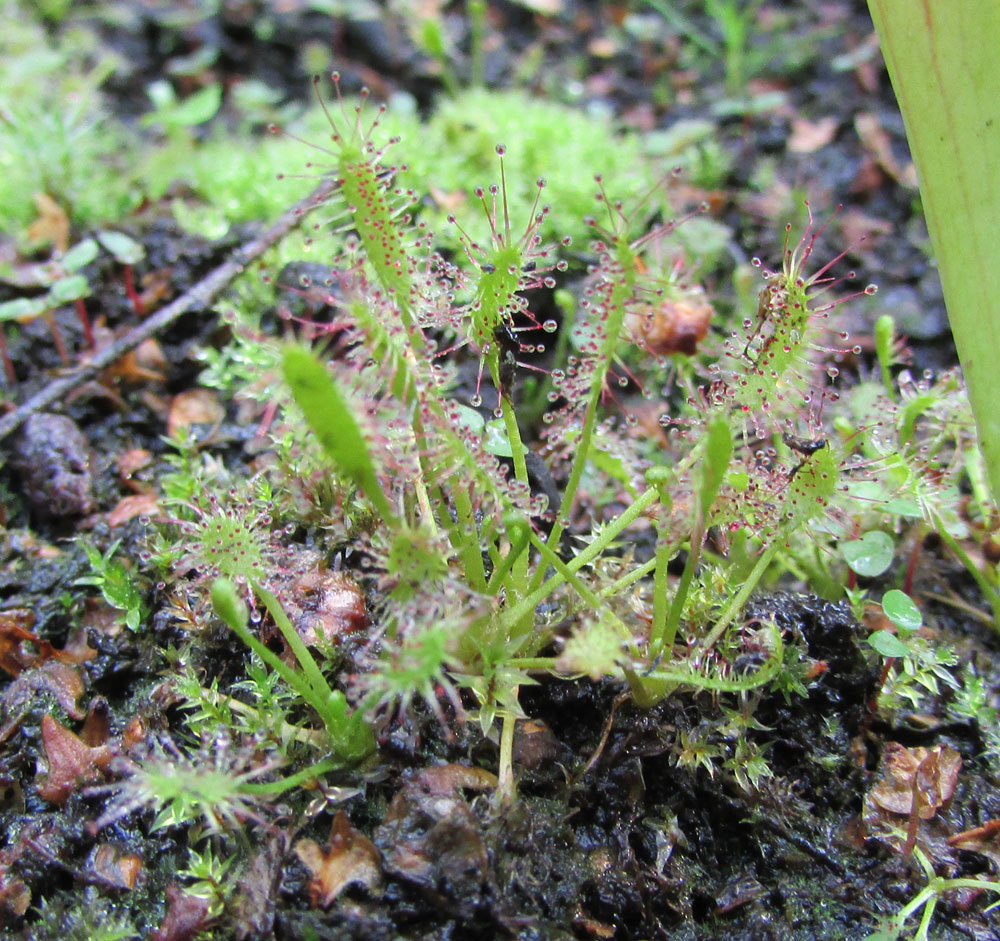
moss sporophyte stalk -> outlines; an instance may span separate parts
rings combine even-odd
[[[598,181],[590,243],[581,249],[545,238],[561,208],[543,206],[544,183],[533,179],[525,218],[512,218],[518,155],[496,147],[499,183],[482,185],[453,217],[447,250],[421,220],[421,201],[435,180],[403,190],[387,157],[400,140],[380,141],[380,119],[341,99],[338,90],[319,172],[336,181],[328,226],[314,240],[329,247],[327,295],[333,323],[296,315],[282,344],[237,331],[237,343],[253,344],[256,370],[266,349],[286,389],[273,430],[277,456],[263,489],[195,500],[197,473],[178,497],[179,559],[195,595],[208,584],[217,613],[254,653],[257,705],[213,690],[191,690],[203,711],[228,710],[286,740],[322,749],[312,772],[361,760],[374,745],[373,732],[422,701],[445,728],[471,717],[490,736],[499,722],[499,798],[513,797],[513,728],[524,715],[518,690],[548,677],[618,681],[645,707],[669,695],[702,690],[746,705],[764,685],[800,695],[823,669],[809,662],[795,636],[762,617],[745,623],[742,610],[753,591],[787,575],[839,597],[854,579],[837,547],[869,533],[894,534],[912,518],[952,521],[969,438],[953,376],[914,380],[899,368],[900,344],[883,335],[875,374],[840,378],[860,352],[836,327],[835,259],[810,270],[823,226],[809,225],[794,245],[786,228],[782,264],[765,274],[754,309],[721,323],[675,232],[686,217],[662,224],[648,194],[629,210]],[[370,627],[351,651],[306,645],[285,610],[288,521],[303,519],[365,588]],[[727,755],[708,732],[697,761],[719,762],[744,787],[766,774],[766,762],[748,741]],[[299,703],[298,719],[278,704],[275,681]],[[260,629],[281,640],[285,655],[277,655]]]

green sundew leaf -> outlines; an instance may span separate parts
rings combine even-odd
[[[50,289],[47,298],[49,308],[54,307],[86,297],[91,293],[87,278],[82,275],[73,275],[55,282]]]
[[[498,419],[486,423],[483,446],[486,451],[499,457],[512,457],[513,451],[503,420]]]
[[[285,349],[282,362],[283,374],[296,402],[302,410],[308,424],[339,471],[355,483],[364,493],[385,520],[393,520],[395,516],[381,487],[364,437],[351,409],[326,368],[312,353],[298,346],[290,346]]]
[[[918,502],[912,498],[906,497],[897,497],[888,501],[883,504],[883,510],[887,513],[900,516],[918,519],[923,516],[923,512]]]
[[[14,300],[0,303],[0,322],[18,321],[22,322],[30,320],[41,315],[48,307],[41,298],[19,298]]]
[[[733,471],[728,478],[729,485],[735,492],[744,493],[748,490],[750,482],[750,475],[745,471]]]
[[[481,414],[474,409],[468,406],[459,404],[457,407],[457,422],[459,426],[467,429],[475,435],[482,437],[485,427],[485,420]]]
[[[143,245],[125,234],[120,232],[109,230],[105,230],[97,233],[97,238],[105,249],[112,254],[119,263],[130,265],[138,263],[145,257],[145,250]]]
[[[886,630],[879,630],[869,636],[868,643],[882,656],[888,658],[899,658],[907,656],[910,652],[910,648],[894,634]]]
[[[880,531],[871,531],[863,535],[860,539],[840,543],[841,552],[850,567],[856,574],[866,577],[876,576],[886,571],[893,561],[894,553],[894,544],[890,535]]]
[[[69,271],[76,271],[95,260],[100,252],[97,242],[91,238],[87,238],[68,249],[60,260],[61,267]]]
[[[934,406],[939,401],[938,397],[930,393],[926,393],[917,396],[907,402],[899,411],[898,423],[900,444],[905,444],[912,439],[917,421],[926,411]]]
[[[879,317],[875,325],[875,337],[877,358],[882,369],[887,372],[892,364],[892,343],[894,338],[895,324],[892,316],[887,314]]]
[[[214,83],[199,90],[180,101],[171,100],[172,96],[161,91],[161,83],[155,83],[147,90],[157,106],[157,110],[146,115],[139,121],[142,126],[162,124],[168,128],[192,127],[209,121],[218,112],[222,99],[222,84]]]
[[[712,419],[708,426],[705,459],[703,463],[700,496],[702,512],[705,513],[714,501],[728,469],[732,454],[732,435],[728,420],[720,415]]]
[[[443,60],[447,54],[446,43],[440,24],[435,20],[429,17],[422,20],[420,32],[420,40],[424,51],[435,59]]]
[[[227,579],[219,578],[214,581],[210,589],[210,597],[216,614],[234,631],[245,629],[249,621],[249,612],[247,606],[239,596],[234,585]]]
[[[884,593],[882,600],[882,609],[885,614],[902,633],[908,634],[918,629],[923,622],[922,613],[908,594],[895,588]]]
[[[623,484],[633,497],[637,495],[624,462],[618,457],[602,449],[595,444],[591,448],[587,459],[594,467]]]

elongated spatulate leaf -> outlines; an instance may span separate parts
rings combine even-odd
[[[283,373],[296,402],[303,412],[309,426],[340,473],[359,487],[384,519],[393,519],[395,515],[381,487],[366,441],[347,401],[340,391],[326,367],[309,351],[297,346],[288,346],[283,354]]]

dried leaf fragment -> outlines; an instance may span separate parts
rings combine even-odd
[[[93,657],[96,653],[85,645],[77,645],[74,649],[58,650],[48,641],[38,637],[28,629],[33,622],[33,614],[24,608],[0,612],[0,668],[16,678],[25,670],[38,667],[51,660],[66,664],[78,664]],[[27,645],[35,646],[37,653],[31,651]]]
[[[313,876],[309,884],[310,903],[313,907],[328,908],[348,885],[360,885],[373,894],[381,890],[382,873],[380,853],[370,840],[352,827],[345,811],[339,811],[333,820],[329,842],[325,848],[310,839],[299,840],[294,847],[296,854]]]
[[[833,139],[837,130],[838,122],[834,116],[825,116],[816,121],[811,121],[801,117],[793,118],[791,123],[792,131],[787,144],[788,152],[797,153],[812,153],[830,143]]]
[[[862,143],[871,154],[881,169],[902,186],[912,189],[917,189],[917,179],[915,167],[912,161],[903,166],[893,154],[889,136],[876,115],[870,112],[861,112],[855,118],[855,128]]]
[[[698,343],[704,339],[714,312],[712,305],[697,295],[684,299],[664,299],[653,305],[630,311],[626,317],[626,328],[630,337],[635,344],[657,356],[676,354],[693,355],[697,350]]]
[[[954,793],[962,763],[960,754],[948,746],[920,747],[909,749],[897,743],[888,743],[882,765],[883,779],[873,786],[869,794],[873,802],[883,810],[908,816],[914,812],[922,819],[930,819],[949,801]]]
[[[479,893],[488,880],[489,858],[480,823],[462,794],[464,789],[485,790],[496,786],[496,776],[482,769],[454,764],[445,764],[425,769],[395,795],[375,836],[376,842],[382,851],[385,870],[409,882],[437,892],[445,885],[455,897],[470,897]]]
[[[101,881],[104,885],[120,889],[131,889],[135,887],[142,869],[142,859],[134,853],[128,853],[120,847],[110,843],[102,843],[89,855],[86,871]]]
[[[947,844],[957,849],[974,852],[989,858],[995,867],[1000,868],[1000,818],[993,818],[978,827],[950,836],[947,840]]]
[[[168,434],[174,438],[178,431],[193,424],[218,424],[225,418],[225,412],[215,393],[210,389],[196,388],[178,394],[172,398],[167,424]]]
[[[123,525],[132,519],[140,516],[157,517],[162,514],[158,502],[157,495],[153,493],[140,493],[123,497],[107,516],[108,525],[113,528]]]
[[[149,934],[149,941],[191,941],[204,928],[209,916],[209,901],[186,893],[174,883],[168,887],[166,894],[168,909],[159,927]]]
[[[43,192],[36,192],[33,197],[39,217],[28,226],[27,233],[29,241],[39,243],[51,244],[55,250],[61,254],[66,252],[69,246],[70,222],[66,211],[51,197]]]
[[[107,744],[94,747],[86,745],[72,732],[61,725],[49,713],[42,718],[41,732],[48,765],[48,774],[37,785],[38,793],[44,800],[61,805],[82,785],[92,784],[101,779],[112,758],[112,750]]]
[[[13,877],[4,872],[0,876],[0,925],[7,920],[5,916],[12,916],[16,919],[21,917],[26,913],[31,901],[31,893],[23,881]]]
[[[343,635],[359,632],[369,626],[364,595],[356,580],[346,573],[323,568],[317,571],[305,573],[294,582],[286,608],[302,640],[309,646],[336,640]]]

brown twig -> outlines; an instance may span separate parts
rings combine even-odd
[[[103,370],[147,339],[164,330],[189,310],[207,307],[222,290],[252,262],[289,232],[313,209],[324,201],[334,190],[336,182],[331,179],[322,182],[313,192],[287,211],[264,233],[238,250],[225,262],[216,268],[187,292],[97,353],[70,373],[54,380],[12,412],[0,419],[0,441],[20,427],[30,416],[66,399],[69,393],[79,385],[93,378]]]

